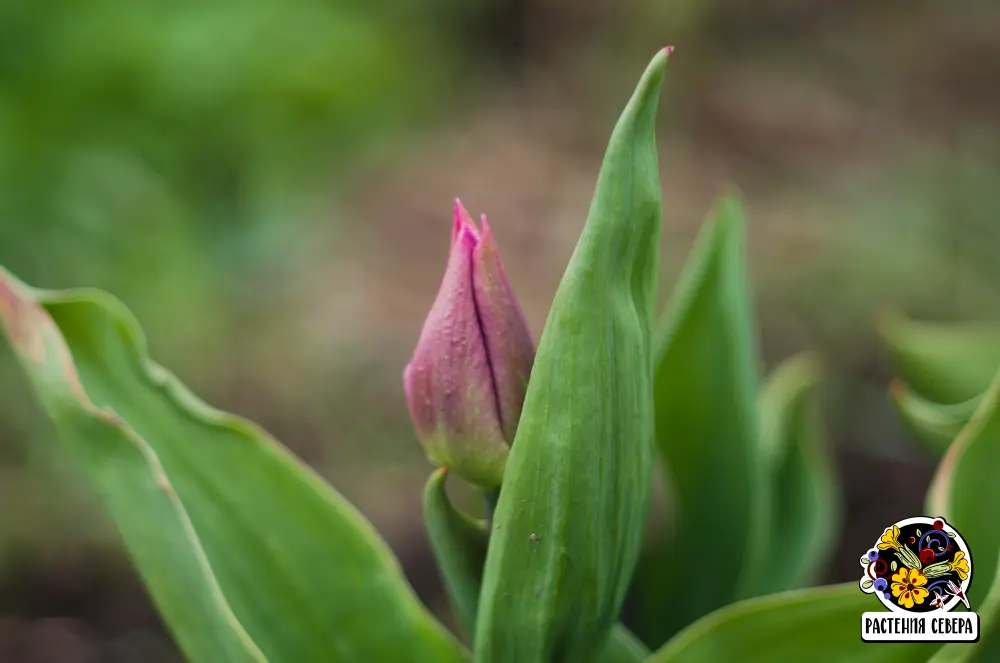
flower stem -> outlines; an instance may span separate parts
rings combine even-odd
[[[485,516],[489,527],[492,528],[493,518],[499,498],[500,491],[498,489],[494,490],[485,491],[483,495],[485,503]]]

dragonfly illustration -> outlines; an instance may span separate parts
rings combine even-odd
[[[947,583],[949,590],[951,594],[959,598],[967,609],[971,610],[970,604],[964,592],[952,581],[948,579]]]
[[[944,609],[945,603],[945,598],[936,590],[934,590],[934,598],[930,603],[931,607],[935,609]]]

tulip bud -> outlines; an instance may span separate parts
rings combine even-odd
[[[464,478],[486,488],[497,488],[501,483],[509,449],[519,420],[534,356],[534,346],[525,319],[508,280],[485,215],[479,231],[460,202],[455,202],[450,255],[440,290],[424,324],[413,358],[404,371],[404,387],[414,427],[430,459],[443,465]]]

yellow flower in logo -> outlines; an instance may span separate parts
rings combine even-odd
[[[923,573],[918,569],[910,569],[903,566],[897,573],[892,576],[892,593],[897,599],[898,604],[907,609],[912,609],[915,604],[922,604],[929,593],[925,587],[927,580]]]
[[[955,555],[952,561],[949,563],[952,570],[957,572],[961,580],[965,580],[968,576],[969,572],[968,560],[965,559],[965,553],[959,550]]]
[[[898,539],[900,532],[900,528],[894,525],[891,529],[887,528],[883,534],[877,547],[881,550],[895,549],[899,551],[900,545]]]

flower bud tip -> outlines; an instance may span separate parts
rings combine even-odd
[[[522,407],[535,350],[524,317],[509,282],[485,214],[479,229],[459,199],[454,202],[451,248],[439,292],[426,319],[411,360],[403,372],[403,387],[414,428],[430,459],[474,483],[491,488],[499,486]]]
[[[453,246],[460,233],[463,228],[467,228],[474,238],[478,241],[478,229],[476,228],[471,216],[462,203],[460,199],[456,198],[454,205],[452,235],[452,244]]]

